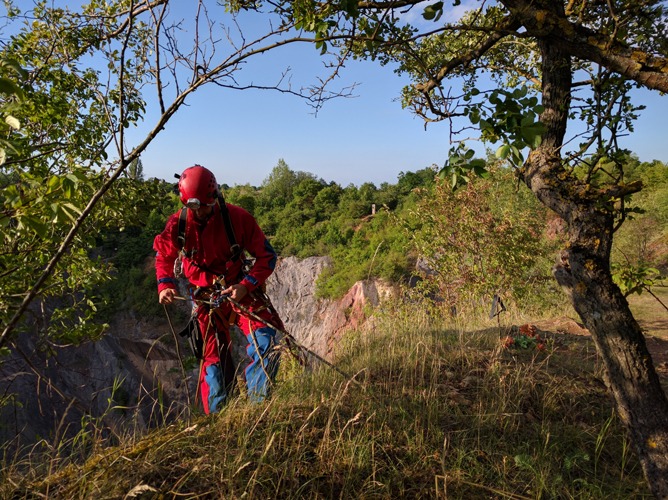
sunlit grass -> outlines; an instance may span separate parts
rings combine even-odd
[[[605,388],[588,338],[548,339],[545,351],[503,349],[498,338],[512,323],[504,317],[471,321],[442,314],[416,312],[417,308],[395,305],[392,310],[378,313],[364,331],[350,333],[342,341],[335,364],[347,377],[321,364],[305,371],[286,358],[272,400],[255,406],[240,396],[216,416],[198,418],[157,429],[142,439],[128,439],[119,446],[96,449],[96,454],[83,464],[70,463],[43,468],[36,462],[6,463],[1,478],[0,497],[23,498],[46,495],[52,498],[123,498],[130,492],[147,493],[149,497],[278,498],[631,498],[649,497],[640,469]]]

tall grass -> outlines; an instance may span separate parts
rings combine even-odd
[[[152,497],[269,498],[649,498],[641,471],[603,384],[594,353],[586,337],[548,337],[546,351],[506,350],[498,340],[509,324],[473,325],[442,315],[415,313],[415,307],[400,307],[377,315],[366,330],[349,334],[341,344],[335,364],[350,376],[346,379],[324,365],[301,371],[286,357],[272,398],[263,404],[251,404],[241,397],[229,403],[220,414],[166,426],[137,441],[130,439],[118,446],[102,449],[88,461],[21,475],[16,467],[6,467],[1,476],[0,497],[25,498],[46,495],[52,498],[122,498],[129,494]]]

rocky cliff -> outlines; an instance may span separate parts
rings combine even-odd
[[[177,343],[167,320],[147,321],[127,312],[120,312],[112,323],[108,332],[101,340],[59,350],[55,356],[47,357],[37,349],[33,340],[28,336],[21,337],[16,354],[0,365],[0,394],[14,394],[13,399],[0,409],[0,441],[27,444],[43,439],[53,442],[79,431],[84,421],[100,418],[111,434],[133,429],[144,429],[154,424],[179,417],[194,397],[197,368],[187,371],[185,379],[181,361],[191,355],[187,344],[179,337]],[[317,299],[315,295],[315,280],[329,261],[325,258],[315,257],[302,260],[291,257],[279,260],[276,270],[268,282],[267,291],[284,322],[286,331],[295,337],[300,344],[319,355],[330,359],[343,332],[358,327],[365,321],[365,312],[379,303],[380,296],[387,293],[389,289],[372,282],[359,282],[341,299],[336,301]],[[236,335],[236,355],[239,360],[244,358],[244,338]],[[173,326],[177,331],[183,326],[182,322]],[[154,295],[146,300],[157,300]]]
[[[315,293],[315,283],[319,274],[328,263],[328,259],[320,257],[313,257],[302,260],[291,257],[279,260],[276,271],[268,281],[268,293],[285,324],[286,330],[308,349],[325,358],[330,359],[340,338],[345,331],[360,327],[366,318],[365,311],[378,305],[382,297],[392,292],[391,288],[374,281],[357,282],[341,299],[335,301],[318,299]]]

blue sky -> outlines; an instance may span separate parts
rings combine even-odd
[[[432,123],[425,129],[423,121],[402,108],[398,99],[401,89],[409,81],[396,75],[391,69],[370,61],[350,61],[336,83],[340,86],[358,83],[354,98],[344,98],[328,101],[315,117],[311,108],[295,96],[260,90],[238,91],[211,86],[200,89],[187,100],[188,107],[180,110],[142,156],[145,177],[173,178],[173,174],[197,162],[213,170],[220,183],[260,185],[281,158],[292,170],[309,172],[328,181],[334,181],[344,186],[350,184],[396,182],[399,172],[413,171],[434,165],[442,166],[450,149],[448,123]],[[648,106],[637,123],[635,133],[622,141],[622,145],[634,151],[642,161],[659,160],[668,161],[668,141],[663,118],[668,109],[668,97],[649,91],[638,91],[638,103]],[[274,81],[285,67],[291,66],[295,86],[313,82],[314,75],[322,71],[322,63],[315,50],[304,46],[273,51],[251,62],[241,75],[249,81]],[[132,133],[141,138],[153,125],[147,122]]]
[[[400,171],[416,171],[434,164],[442,165],[449,148],[446,125],[434,124],[425,130],[423,122],[402,108],[397,100],[402,84],[400,79],[387,68],[380,68],[373,64],[353,64],[345,77],[360,83],[354,98],[342,98],[330,101],[314,117],[312,109],[296,97],[268,91],[234,91],[212,87],[189,100],[190,106],[179,113],[142,156],[145,176],[168,177],[181,167],[197,162],[214,170],[221,183],[260,185],[281,158],[293,169],[310,172],[327,181],[334,181],[344,186],[348,184],[395,182]]]

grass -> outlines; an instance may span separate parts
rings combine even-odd
[[[650,498],[642,473],[604,386],[594,350],[587,337],[546,338],[546,350],[504,349],[498,339],[507,331],[505,325],[472,325],[438,316],[419,316],[410,310],[401,308],[375,318],[372,329],[351,334],[342,341],[336,365],[351,376],[347,379],[323,365],[303,372],[285,357],[279,382],[270,401],[256,406],[239,397],[218,414],[160,428],[141,439],[130,439],[118,446],[100,449],[84,463],[61,462],[55,467],[44,466],[35,455],[20,463],[4,464],[0,489],[1,498],[123,498],[129,496],[148,498],[562,498]]]
[[[639,321],[644,330],[657,337],[668,339],[668,286],[656,287],[651,288],[652,295],[646,291],[640,294],[634,294],[629,297],[629,304],[634,315]]]

